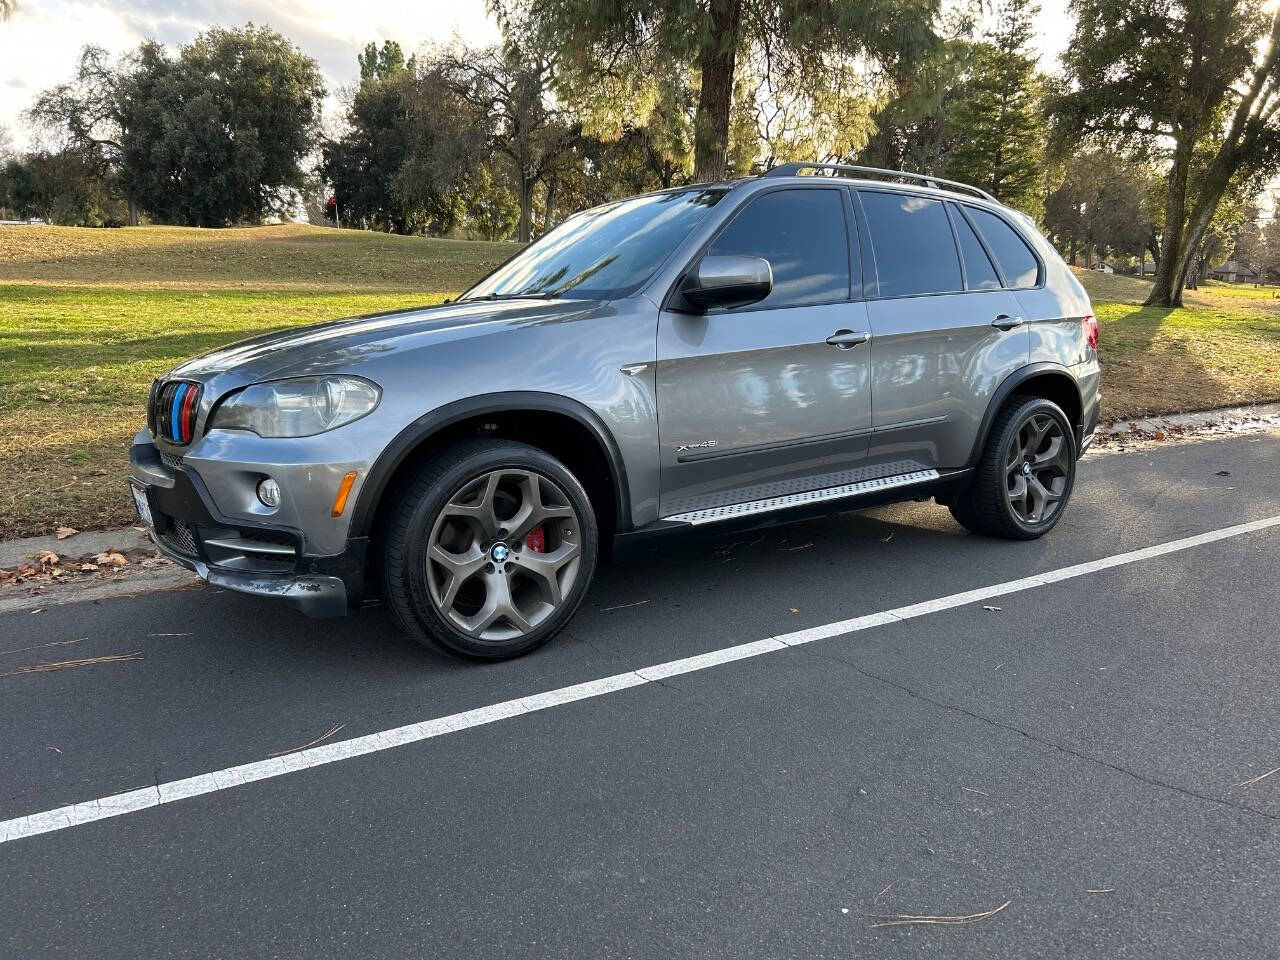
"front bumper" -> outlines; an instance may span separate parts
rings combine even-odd
[[[167,467],[152,442],[136,442],[131,448],[131,486],[145,498],[155,524],[149,534],[163,556],[192,571],[211,584],[242,593],[281,599],[310,616],[320,618],[343,616],[363,602],[366,539],[348,540],[345,551],[336,555],[309,555],[304,531],[269,523],[222,516],[199,475],[188,466]]]

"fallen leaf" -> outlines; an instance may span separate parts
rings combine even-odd
[[[91,572],[100,569],[99,565],[87,562],[80,564],[80,570],[83,572]]]
[[[95,562],[101,565],[119,568],[128,564],[128,560],[121,554],[115,551],[108,551],[98,554],[94,559]]]
[[[1162,431],[1158,431],[1153,434],[1153,439],[1157,441],[1162,441],[1166,439],[1166,434]]]
[[[1227,470],[1220,470],[1215,474],[1218,476],[1230,476],[1232,471]]]
[[[60,526],[56,528],[55,535],[57,540],[63,540],[75,535],[78,531],[74,528],[67,526]]]
[[[61,562],[59,556],[51,550],[42,550],[38,557],[38,563],[43,567],[47,568],[55,566]]]

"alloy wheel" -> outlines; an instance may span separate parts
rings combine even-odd
[[[1025,419],[1011,436],[1005,460],[1007,502],[1016,516],[1026,526],[1038,526],[1051,520],[1061,508],[1067,492],[1071,468],[1071,448],[1061,423],[1049,413],[1035,413]]]
[[[426,575],[430,597],[440,614],[461,631],[480,641],[504,642],[526,635],[555,613],[573,588],[582,556],[580,519],[567,494],[551,479],[529,470],[502,467],[468,481],[450,496],[436,518],[428,541]]]

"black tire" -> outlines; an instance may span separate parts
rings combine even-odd
[[[550,641],[573,616],[586,593],[597,563],[598,528],[588,495],[579,480],[559,461],[538,448],[514,441],[478,439],[452,445],[427,462],[400,492],[386,531],[383,580],[384,598],[408,633],[425,646],[461,657],[491,662],[524,655]],[[540,510],[573,512],[538,522],[535,529],[543,531],[540,552],[523,533],[507,544],[509,531],[503,529],[490,541],[484,531],[486,523],[520,522],[518,518],[502,519],[499,501],[507,485],[528,499],[529,482],[539,491],[531,497]],[[445,526],[455,542],[464,537],[465,557],[460,549],[456,556],[470,565],[483,556],[481,567],[463,577],[464,565],[448,566],[438,561]],[[500,617],[480,635],[463,628],[461,622],[494,615],[489,591],[499,592],[515,619]],[[554,571],[548,564],[536,578],[528,572],[553,535],[559,547],[543,555],[578,552]],[[489,501],[488,522],[477,518],[484,508],[458,501],[474,488]],[[481,607],[470,619],[459,613],[466,590],[482,598],[468,601]],[[532,599],[541,620],[525,615],[517,598],[521,594]],[[561,593],[560,578],[572,564],[572,577]],[[508,547],[500,562],[494,559],[494,547]],[[491,587],[501,578],[508,586]],[[564,502],[543,504],[546,497]],[[477,510],[477,517],[457,515]],[[550,602],[549,590],[559,602]]]
[[[1064,513],[1074,486],[1077,453],[1074,432],[1063,410],[1048,399],[1014,395],[997,414],[969,486],[950,505],[952,516],[973,533],[1009,539],[1028,540],[1043,536],[1057,524]],[[1053,450],[1052,439],[1061,439],[1061,446],[1037,473],[1038,456],[1025,454],[1028,443],[1042,448],[1041,458]],[[1040,495],[1027,492],[1029,483],[1057,498],[1038,510],[1033,507]],[[1035,440],[1037,428],[1051,424],[1045,439]],[[1018,475],[1023,475],[1019,498]]]

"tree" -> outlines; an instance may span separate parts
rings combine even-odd
[[[495,184],[487,169],[481,168],[464,199],[465,210],[468,222],[484,239],[491,241],[503,240],[510,236],[521,216],[518,202],[510,190],[500,184]]]
[[[1233,179],[1274,171],[1280,163],[1280,8],[1268,15],[1266,0],[1148,0],[1140,5],[1128,0],[1071,0],[1077,24],[1063,59],[1069,88],[1055,99],[1053,109],[1059,142],[1090,135],[1165,156],[1168,166],[1163,202],[1161,254],[1148,305],[1180,306],[1187,274],[1217,208]]]
[[[1265,245],[1262,260],[1262,275],[1264,279],[1269,278],[1275,281],[1280,281],[1280,218],[1274,213],[1263,228],[1263,238]]]
[[[160,221],[208,226],[257,221],[287,208],[290,192],[301,188],[306,178],[300,162],[309,153],[324,91],[316,63],[274,31],[249,25],[239,30],[212,29],[185,45],[174,58],[160,45],[149,40],[118,64],[111,62],[103,50],[90,46],[83,50],[74,80],[41,93],[29,114],[38,124],[58,132],[70,149],[89,150],[102,164],[101,181],[112,179],[129,199]]]
[[[358,58],[361,79],[348,104],[345,116],[346,129],[341,137],[324,141],[322,148],[321,176],[332,185],[340,215],[346,223],[399,233],[415,232],[423,227],[428,214],[403,204],[393,192],[393,181],[408,158],[407,104],[414,98],[415,75],[396,45],[388,40],[381,53],[372,42]]]
[[[1073,264],[1077,262],[1077,253],[1083,250],[1087,266],[1110,253],[1122,256],[1142,256],[1150,233],[1150,226],[1142,207],[1143,173],[1141,165],[1102,148],[1078,152],[1068,159],[1063,167],[1061,183],[1047,196],[1043,217],[1046,233],[1061,253]]]
[[[454,50],[440,59],[439,68],[447,86],[471,108],[476,123],[487,132],[490,150],[504,155],[511,161],[520,207],[518,239],[527,243],[532,235],[534,187],[552,178],[565,153],[572,149],[582,130],[565,108],[552,99],[550,86],[556,70],[555,58],[513,41],[501,46],[478,50]]]
[[[1036,72],[1036,62],[1031,46],[1038,6],[1031,0],[999,0],[992,27],[974,48],[963,97],[956,102],[950,126],[960,134],[948,157],[945,168],[948,177],[982,187],[1002,202],[1023,210],[1038,212],[1042,204],[1045,130],[1039,94],[1042,83]]]
[[[965,134],[952,121],[958,104],[967,96],[966,77],[974,48],[968,35],[972,24],[966,20],[957,25],[955,33],[919,64],[918,69],[899,83],[897,94],[886,102],[872,117],[875,130],[862,150],[855,155],[852,162],[876,167],[942,175],[952,153]]]
[[[932,27],[939,9],[939,0],[884,0],[876,3],[848,0],[797,3],[780,0],[489,0],[502,21],[537,33],[545,47],[560,54],[563,82],[573,85],[573,77],[629,78],[633,86],[675,64],[698,73],[698,93],[694,113],[695,181],[724,179],[729,167],[730,138],[739,56],[757,57],[768,46],[768,70],[775,64],[795,66],[804,85],[792,84],[791,91],[818,91],[831,83],[816,81],[859,63],[890,78],[901,77],[938,42]]]
[[[17,10],[19,5],[19,0],[0,0],[0,22],[4,22],[9,20]]]
[[[114,62],[105,49],[94,45],[82,47],[72,80],[48,89],[39,94],[26,115],[33,125],[51,134],[67,149],[77,151],[83,156],[93,155],[98,161],[97,177],[102,180],[120,172],[122,161],[122,144],[126,131],[124,116],[126,105],[122,89],[123,81],[131,61]],[[129,222],[136,226],[138,219],[136,199],[125,191],[125,197],[129,207]],[[117,176],[115,184],[123,189],[123,185]]]
[[[285,211],[291,191],[301,190],[306,180],[302,162],[311,148],[324,90],[315,60],[302,54],[277,32],[249,25],[241,29],[213,28],[182,48],[174,60],[154,42],[144,43],[123,88],[125,137],[123,143],[122,181],[141,206],[163,221],[213,227],[258,220]]]
[[[333,185],[335,198],[344,222],[397,233],[448,232],[464,213],[464,196],[482,160],[483,135],[468,107],[450,88],[438,64],[413,57],[406,60],[395,41],[386,41],[381,48],[371,43],[359,57],[361,82],[349,99],[345,119],[346,129],[340,137],[326,140],[322,147],[321,177]]]
[[[96,176],[98,161],[75,147],[56,150],[36,150],[21,156],[10,157],[0,168],[0,206],[19,219],[37,217],[53,224],[92,226],[115,226],[124,222],[127,212],[123,202]]]

